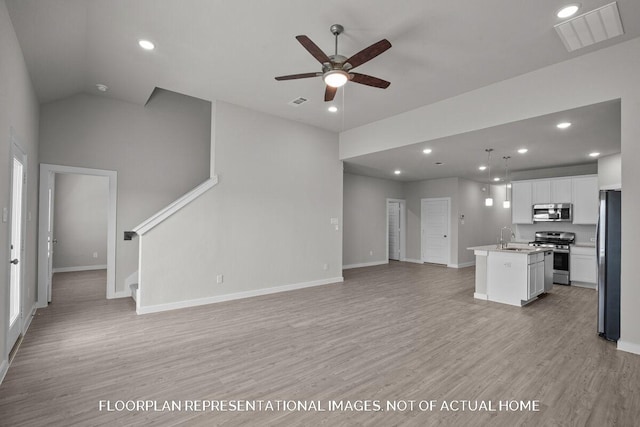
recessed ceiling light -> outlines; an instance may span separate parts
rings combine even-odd
[[[526,148],[522,148],[517,150],[519,152],[517,153],[524,154],[528,152],[528,149]]]
[[[106,85],[99,83],[95,85],[97,90],[102,92],[106,92],[108,89],[108,87]]]
[[[478,169],[482,171],[486,170],[487,168],[487,166],[482,165],[481,167],[480,165]]]
[[[338,111],[338,108],[337,107],[332,105],[333,106],[328,107],[328,111],[334,113]]]
[[[570,127],[572,124],[569,122],[562,122],[557,124],[557,128],[561,129],[565,129]]]
[[[557,11],[556,15],[560,18],[567,18],[573,15],[579,10],[580,6],[579,4],[571,4],[563,7]]]
[[[495,177],[493,180],[496,182],[500,181],[502,179],[498,177]]]
[[[601,154],[598,152],[593,152],[588,155],[591,157],[597,157]]]
[[[427,148],[423,150],[423,153],[426,154],[430,154],[432,151],[432,149]]]
[[[144,49],[147,50],[153,50],[155,47],[154,43],[151,42],[151,41],[143,39],[140,39],[138,42],[139,46]]]
[[[401,171],[399,170],[395,170],[394,173],[396,175],[400,175],[401,173]]]

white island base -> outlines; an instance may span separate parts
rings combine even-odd
[[[524,245],[512,246],[502,249],[493,245],[469,248],[476,256],[476,289],[473,297],[516,306],[523,306],[536,299],[539,295],[548,291],[552,288],[553,252],[548,249],[532,248]]]

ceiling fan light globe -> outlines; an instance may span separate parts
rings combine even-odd
[[[336,88],[341,87],[345,85],[349,79],[348,73],[342,70],[331,70],[324,74],[323,77],[324,82],[329,86]]]

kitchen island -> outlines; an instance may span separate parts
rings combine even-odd
[[[476,280],[474,297],[510,305],[523,306],[533,301],[540,295],[550,290],[553,285],[553,251],[547,248],[536,248],[523,244],[510,244],[504,248],[494,245],[481,246],[467,248],[473,250],[476,257]]]

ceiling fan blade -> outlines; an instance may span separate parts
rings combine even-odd
[[[350,73],[351,77],[351,81],[357,83],[379,88],[383,88],[383,89],[387,88],[391,83],[387,81],[376,77],[358,73]]]
[[[312,73],[305,73],[289,75],[275,77],[276,80],[280,81],[285,80],[289,80],[306,78],[317,77],[322,75],[323,74],[318,72],[314,72]]]
[[[325,92],[325,99],[324,97],[325,102],[328,102],[333,100],[336,94],[338,88],[329,86],[327,84]]]
[[[351,57],[347,60],[345,64],[347,63],[351,65],[351,68],[355,68],[372,59],[389,49],[393,45],[386,39],[384,39],[362,50]]]
[[[309,53],[321,63],[330,63],[331,61],[329,57],[309,38],[305,35],[299,35],[295,37]]]

